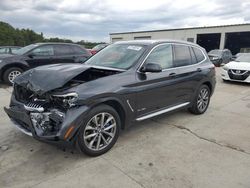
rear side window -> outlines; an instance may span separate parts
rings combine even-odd
[[[204,60],[205,58],[205,57],[201,50],[197,48],[193,47],[193,50],[195,54],[197,61],[198,62],[200,62]]]
[[[175,45],[173,46],[174,48],[174,63],[175,67],[185,66],[193,64],[192,63],[192,61],[189,49],[189,47],[184,45]]]
[[[74,52],[71,46],[67,45],[56,45],[54,46],[56,54],[57,55],[73,55],[74,53]]]
[[[82,48],[78,46],[72,46],[73,50],[75,54],[87,54],[87,51]]]

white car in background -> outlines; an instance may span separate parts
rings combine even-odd
[[[240,55],[240,56],[235,59],[235,60],[230,62],[222,67],[221,74],[223,80],[233,81],[244,82],[250,83],[250,53],[248,53],[246,54]]]

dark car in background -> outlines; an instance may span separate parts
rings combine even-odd
[[[125,129],[134,123],[154,117],[161,114],[185,108],[195,114],[202,114],[208,109],[210,98],[215,88],[215,67],[209,59],[204,49],[195,44],[182,41],[154,41],[149,40],[145,41],[129,41],[119,42],[110,45],[92,57],[83,64],[61,64],[38,67],[25,72],[14,80],[14,87],[9,107],[4,110],[20,131],[42,141],[67,145],[72,147],[76,145],[80,150],[89,155],[94,156],[100,155],[108,151],[115,143],[119,135],[120,129]]]
[[[62,63],[81,63],[86,61],[91,55],[87,50],[80,46],[75,44],[63,43],[35,43],[37,44],[32,44],[22,48],[16,51],[15,54],[9,54],[0,56],[0,80],[2,80],[6,83],[11,85],[14,79],[23,72],[29,69],[39,66],[51,64]]]
[[[230,50],[226,49],[222,50],[216,49],[215,50],[211,50],[208,54],[209,57],[211,61],[214,65],[219,67],[220,66],[222,65],[220,64],[225,64],[230,62],[232,59],[232,54]]]
[[[0,46],[0,55],[3,54],[13,54],[18,50],[23,47],[15,46]]]
[[[91,49],[90,50],[90,51],[92,54],[93,55],[100,51],[109,45],[110,44],[104,43],[103,44],[99,44],[94,47]]]

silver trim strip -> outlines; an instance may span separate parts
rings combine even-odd
[[[133,113],[134,111],[134,110],[130,104],[128,99],[127,102],[127,103],[130,108]]]
[[[190,104],[190,102],[186,102],[181,104],[165,109],[149,114],[136,119],[136,121],[141,121],[152,117],[157,116],[164,113],[169,112],[174,110],[185,106],[189,104]]]
[[[202,61],[198,62],[195,64],[183,66],[170,68],[164,69],[163,68],[162,72],[169,70],[177,69],[182,68],[195,66],[200,64],[207,60],[207,56],[205,54],[202,49],[194,45],[188,44],[175,43],[171,43],[165,42],[167,43],[162,43],[157,45],[150,50],[150,51],[144,59],[140,65],[136,72],[141,73],[140,70],[143,65],[147,59],[150,54],[151,54],[154,49],[160,46],[169,44],[172,45],[182,45],[190,47],[196,48],[201,51],[204,57],[205,57]]]
[[[61,98],[70,97],[78,97],[78,94],[74,92],[70,92],[72,93],[60,94],[56,94],[51,96],[58,97],[63,97]]]
[[[19,124],[18,124],[13,120],[11,118],[12,125],[17,129],[27,135],[32,137],[33,136],[31,132],[26,131],[25,129],[21,128]]]
[[[34,111],[43,112],[44,110],[44,108],[42,107],[34,107],[36,106],[32,107],[24,105],[24,108],[28,111]]]

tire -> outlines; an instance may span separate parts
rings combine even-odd
[[[3,77],[4,82],[9,85],[13,85],[13,82],[16,76],[20,75],[23,71],[21,68],[16,67],[12,67],[10,68],[9,68],[4,72]]]
[[[78,149],[79,147],[80,151],[90,156],[98,156],[103,154],[110,150],[116,142],[119,136],[120,129],[121,125],[121,121],[119,116],[117,112],[111,107],[107,105],[101,105],[94,108],[93,108],[84,120],[78,132],[76,143]],[[103,116],[104,118],[103,123],[101,123],[102,119]],[[106,120],[111,119],[108,121]],[[106,124],[104,123],[107,122]]]
[[[202,114],[206,111],[208,107],[210,102],[211,92],[210,88],[206,85],[202,85],[199,89],[194,100],[192,105],[188,110],[192,113],[197,115]]]

